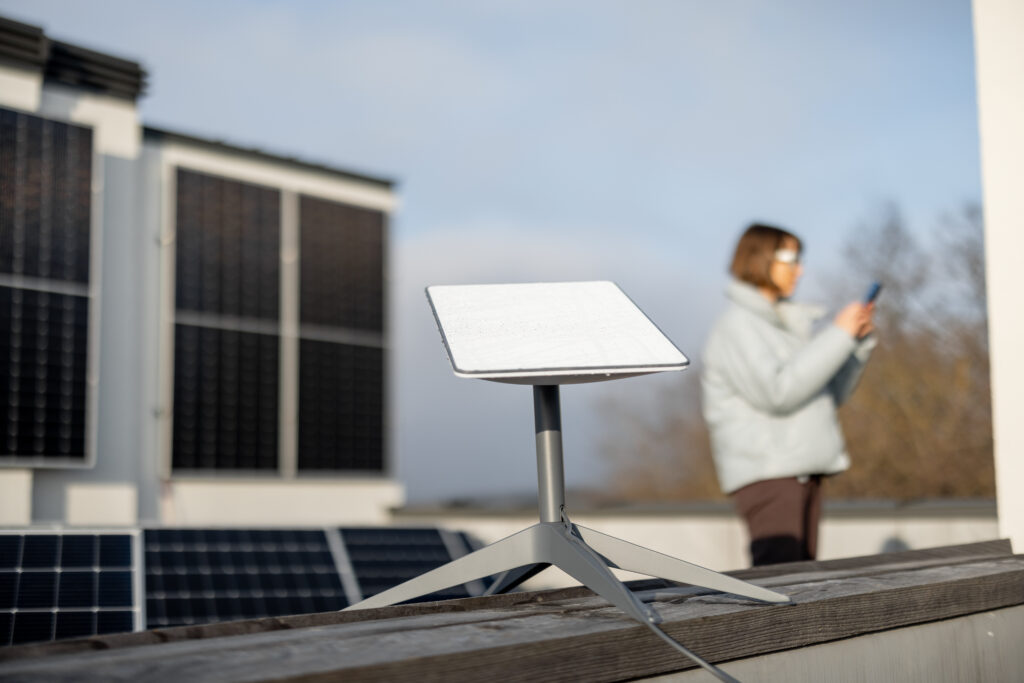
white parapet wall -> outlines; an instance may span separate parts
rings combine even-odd
[[[819,558],[823,560],[874,554],[890,551],[936,547],[989,540],[999,537],[995,505],[988,501],[936,501],[907,504],[880,502],[827,503],[821,530]],[[572,522],[720,572],[749,567],[748,540],[744,526],[729,503],[619,506],[571,511]],[[483,544],[492,543],[538,522],[537,510],[525,508],[510,510],[480,509],[468,507],[411,507],[395,511],[391,521],[393,525],[433,525],[468,533]],[[575,581],[557,569],[548,569],[524,584],[524,588],[534,590],[574,585]],[[625,580],[644,577],[614,570]]]
[[[67,524],[78,527],[133,526],[137,524],[138,493],[136,485],[129,483],[109,483],[75,482],[67,484],[65,491],[65,514]]]
[[[4,106],[31,112],[38,108],[42,86],[42,73],[0,64],[0,103]]]
[[[31,469],[0,469],[0,527],[9,527],[24,526],[31,523],[32,511],[32,486],[33,474]]]
[[[321,480],[280,480],[176,479],[165,482],[162,495],[160,524],[165,526],[268,527],[352,525],[383,525],[390,521],[391,510],[404,503],[404,488],[392,480],[383,479]]]

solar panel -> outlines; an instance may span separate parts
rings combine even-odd
[[[379,211],[303,195],[300,200],[300,320],[302,324],[380,331],[384,328],[384,214]]]
[[[381,471],[384,467],[384,350],[376,348],[302,339],[300,343],[299,368],[298,433],[298,466],[300,470],[358,470]]]
[[[64,531],[60,532],[0,532],[0,646],[164,627],[338,610],[469,552],[476,545],[466,534],[430,528],[335,528],[325,529],[149,529],[139,532]],[[419,600],[441,600],[483,593],[483,581],[434,593]]]
[[[0,439],[1,463],[51,466],[87,464],[89,282],[91,229],[92,135],[91,129],[0,108],[0,355],[7,363],[0,373],[0,421],[6,428]]]
[[[189,325],[175,324],[174,406],[172,463],[176,470],[203,469],[223,469],[274,470],[277,466],[278,426],[279,340],[277,336]]]
[[[0,646],[83,636],[132,631],[142,626],[140,568],[135,547],[138,532],[18,532],[0,531]]]
[[[228,316],[276,320],[279,315],[280,227],[280,192],[276,189],[179,168],[177,173],[176,212],[176,309]]]
[[[342,585],[336,563],[324,530],[276,529],[151,529],[145,531],[145,550],[147,622],[149,628],[340,610],[349,604]]]
[[[176,176],[176,314],[174,364],[172,466],[175,470],[274,470],[278,468],[278,418],[280,282],[280,190],[180,168]]]
[[[86,433],[88,302],[87,297],[0,286],[0,331],[0,358],[7,358],[7,365],[0,370],[0,416],[6,411],[5,432],[0,438],[0,454],[41,458],[72,458],[84,461],[86,453]]]
[[[429,528],[341,528],[340,532],[353,570],[363,598],[369,597],[443,565],[466,552],[446,541],[439,529]],[[459,585],[428,595],[417,598],[416,602],[468,597],[470,593],[465,586]]]

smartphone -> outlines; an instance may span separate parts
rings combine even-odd
[[[874,302],[882,288],[882,284],[876,280],[869,287],[863,299],[863,304],[869,304]]]

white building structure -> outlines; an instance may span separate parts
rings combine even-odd
[[[1024,3],[1013,0],[974,0],[973,4],[986,246],[986,269],[989,315],[989,346],[991,362],[994,452],[1000,534],[1011,539],[1015,552],[1024,550],[1024,498],[1019,491],[1024,478],[1024,375],[1024,305],[1020,302],[1024,289],[1024,275],[1020,263],[1024,248],[1024,70]]]
[[[48,39],[41,29],[0,18],[0,176],[0,317],[7,367],[0,369],[0,407],[5,430],[0,447],[0,526],[49,525],[83,526],[384,523],[405,494],[392,475],[388,445],[386,288],[387,223],[396,202],[391,181],[143,126],[136,105],[146,80],[138,64]]]

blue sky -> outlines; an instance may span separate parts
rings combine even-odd
[[[820,297],[819,275],[834,270],[842,243],[887,200],[898,204],[914,230],[925,233],[943,215],[981,197],[970,2],[966,0],[661,2],[411,1],[378,2],[0,0],[0,13],[44,28],[50,36],[140,61],[150,74],[149,92],[139,103],[144,123],[395,178],[402,203],[392,226],[393,393],[397,471],[413,500],[530,490],[534,487],[530,399],[525,389],[452,378],[421,291],[426,284],[608,278],[616,281],[696,361],[707,327],[719,305],[728,253],[741,228],[755,218],[787,226],[806,239],[809,276],[800,295]],[[641,398],[663,379],[649,378],[563,390],[568,485],[600,483],[603,468],[594,453],[600,429],[594,403],[609,392]]]

